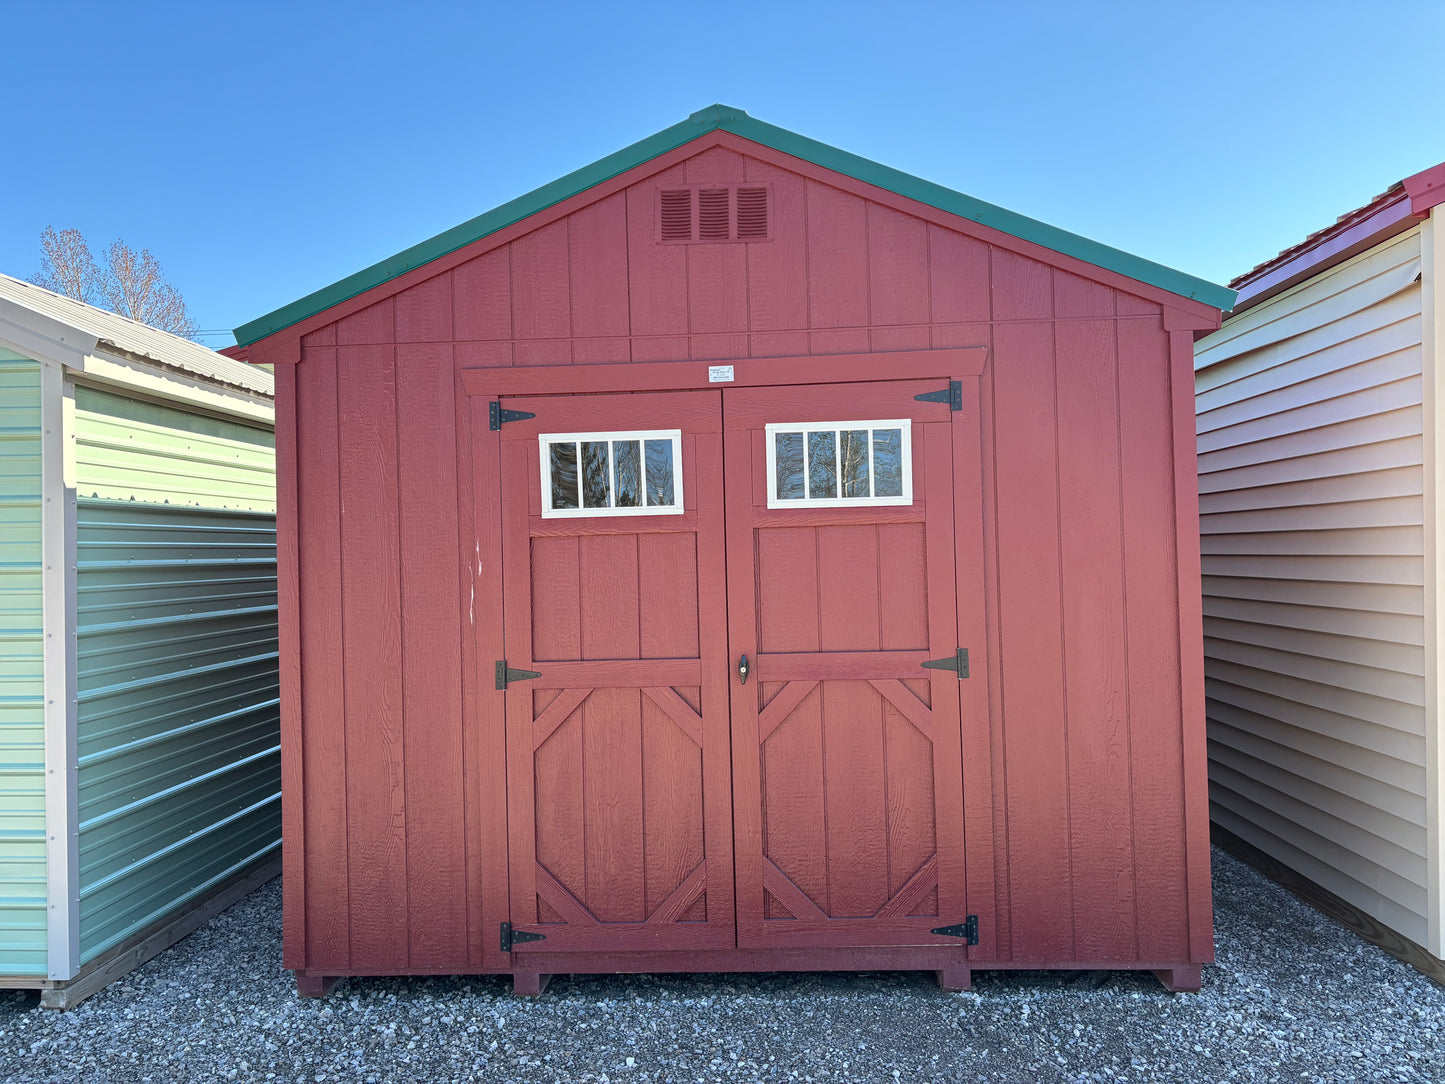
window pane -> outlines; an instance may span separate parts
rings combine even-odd
[[[674,473],[672,441],[667,439],[645,441],[647,501],[647,506],[665,506],[674,504]]]
[[[578,507],[577,447],[575,443],[553,443],[549,446],[552,499],[552,509],[570,509]]]
[[[837,487],[836,434],[832,431],[820,432],[809,432],[808,437],[808,473],[810,498],[834,498],[838,496]]]
[[[608,443],[604,442],[582,442],[583,507],[594,508],[604,508],[609,507],[610,482],[609,478]]]
[[[612,446],[614,463],[616,490],[614,502],[615,507],[638,507],[641,503],[641,474],[639,441],[613,441]]]
[[[801,499],[805,497],[804,479],[803,436],[802,432],[781,432],[775,434],[776,486],[777,499]]]
[[[874,492],[875,496],[901,496],[903,492],[902,481],[902,435],[900,429],[880,429],[873,431],[873,452]]]
[[[869,432],[865,430],[848,430],[840,433],[840,460],[844,497],[869,497]]]

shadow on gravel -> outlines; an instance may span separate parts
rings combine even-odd
[[[184,941],[69,1013],[40,1010],[34,993],[0,993],[0,1081],[138,1084],[235,1080],[271,1084],[548,1081],[563,1084],[720,1081],[1077,1082],[1167,1081],[1434,1082],[1445,1080],[1445,990],[1361,940],[1225,854],[1214,853],[1217,965],[1206,969],[1200,994],[1169,994],[1148,972],[975,971],[973,992],[945,995],[926,973],[864,973],[558,976],[541,999],[514,998],[507,978],[354,979],[321,1000],[300,999],[279,963],[280,885],[267,885]]]

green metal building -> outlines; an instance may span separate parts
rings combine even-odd
[[[185,340],[0,275],[0,986],[40,988],[44,1004],[65,1008],[169,945],[279,870],[280,806],[272,376]]]

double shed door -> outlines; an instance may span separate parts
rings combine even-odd
[[[505,671],[510,913],[514,929],[546,937],[513,950],[626,952],[761,947],[959,944],[930,930],[965,917],[958,673],[923,663],[953,661],[957,644],[949,406],[914,399],[937,382],[894,382],[513,399],[505,405],[536,417],[504,425],[501,440]]]

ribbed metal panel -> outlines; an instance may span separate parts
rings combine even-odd
[[[46,975],[46,876],[44,766],[44,705],[41,563],[41,395],[39,363],[0,350],[0,975]]]
[[[275,512],[274,439],[271,431],[186,412],[85,387],[76,388],[76,449],[77,491],[79,497],[210,508]]]
[[[77,388],[78,604],[80,930],[82,962],[88,961],[280,845],[279,721],[273,463],[269,432]]]

